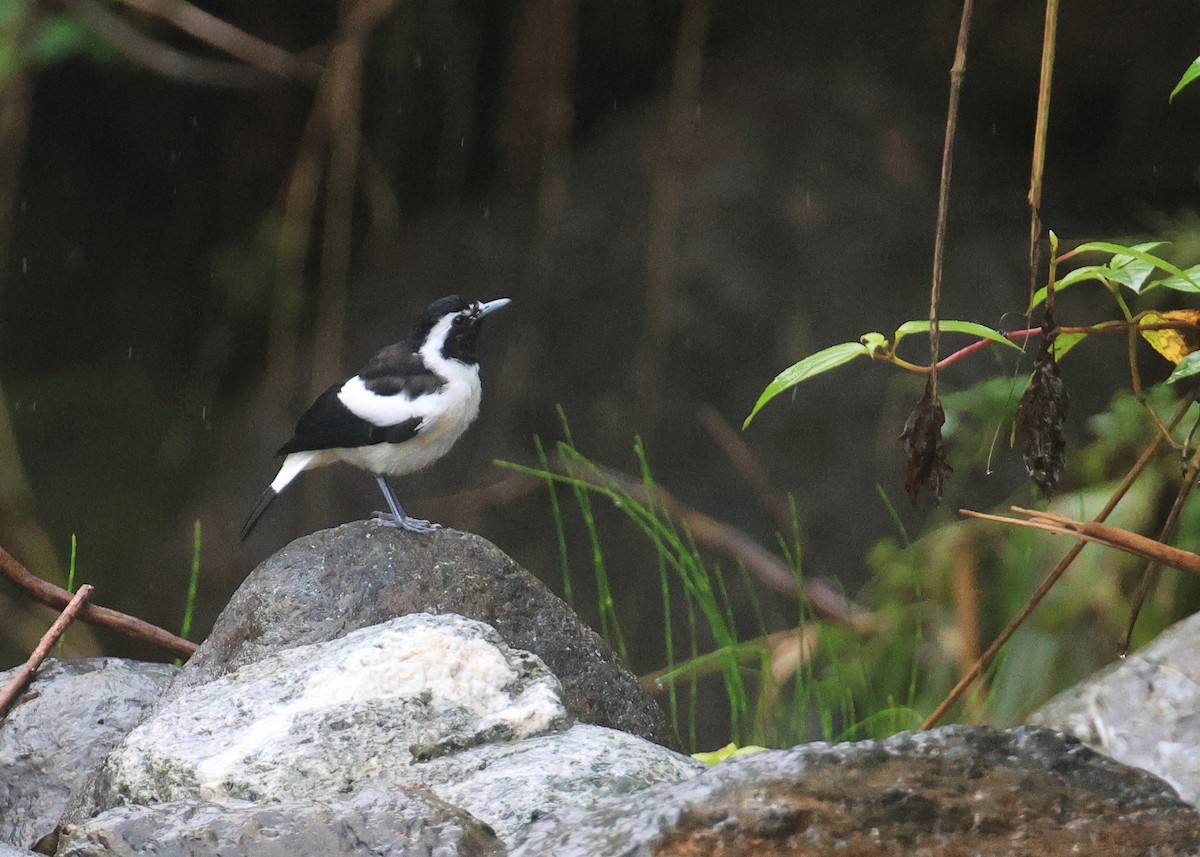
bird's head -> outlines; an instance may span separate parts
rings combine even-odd
[[[511,302],[507,297],[485,302],[468,299],[458,295],[451,295],[433,302],[423,311],[412,333],[412,339],[415,350],[422,351],[428,347],[445,357],[467,363],[477,363],[476,347],[482,319]]]

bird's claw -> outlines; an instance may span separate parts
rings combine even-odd
[[[441,529],[441,525],[427,520],[405,516],[398,516],[390,512],[375,511],[373,517],[381,526],[398,527],[416,533],[426,533]]]

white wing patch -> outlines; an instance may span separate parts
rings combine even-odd
[[[355,375],[344,383],[337,395],[342,404],[356,416],[378,427],[392,426],[413,418],[424,418],[429,413],[431,404],[429,400],[441,395],[444,390],[429,396],[418,397],[417,401],[411,400],[405,392],[389,395],[380,395],[368,389],[360,376]]]

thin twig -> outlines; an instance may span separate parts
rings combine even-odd
[[[79,22],[110,43],[129,59],[150,69],[168,79],[197,85],[243,89],[261,87],[275,82],[274,78],[255,67],[236,62],[203,58],[176,49],[147,36],[123,18],[95,0],[62,0],[63,5]]]
[[[1029,519],[1013,518],[961,509],[959,513],[978,519],[1036,529],[1056,535],[1066,535],[1080,540],[1099,544],[1143,558],[1148,559],[1200,575],[1200,555],[1165,544],[1157,540],[1134,532],[1092,521],[1077,521],[1066,516],[1046,511],[1031,510],[1013,506],[1011,510]]]
[[[1038,245],[1042,230],[1040,215],[1052,77],[1053,71],[1058,13],[1058,0],[1047,0],[1045,18],[1035,137],[1032,158],[1030,188],[1028,198],[1031,210],[1029,254],[1030,272],[1030,291],[1031,301],[1036,288],[1038,268]],[[1047,311],[1053,314],[1052,291],[1047,292]]]
[[[1017,614],[978,659],[971,669],[966,672],[932,713],[924,720],[921,729],[929,729],[936,725],[947,712],[990,665],[1002,648],[1058,581],[1083,549],[1085,542],[1079,541],[1063,557]],[[1097,523],[1105,520],[1143,472],[1163,441],[1163,436],[1157,433],[1094,519]],[[1182,404],[1169,423],[1172,428],[1183,418],[1192,403],[1188,401]]]
[[[1171,509],[1158,535],[1158,542],[1167,543],[1173,538],[1182,511],[1200,475],[1200,448],[1196,448],[1187,464],[1183,479],[1179,487]],[[1120,654],[1125,655],[1128,651],[1135,626],[1143,604],[1151,589],[1158,578],[1159,561],[1151,559],[1145,564],[1138,588],[1131,600],[1130,613],[1126,628],[1118,647]]]
[[[939,308],[945,249],[945,240],[954,147],[962,81],[965,71],[967,45],[974,0],[964,0],[954,60],[950,74],[950,88],[941,171],[930,302],[930,364],[929,397],[931,401],[937,401],[937,366],[940,344]]]
[[[747,444],[742,433],[736,431],[711,405],[702,405],[697,412],[698,420],[734,466],[739,475],[755,490],[764,509],[772,516],[781,533],[790,534],[794,525],[790,504],[784,494],[776,488],[765,468]]]
[[[656,485],[653,497],[648,494],[644,482],[640,479],[600,465],[595,465],[595,475],[609,480],[640,503],[655,505],[688,529],[696,541],[721,552],[743,565],[748,573],[769,589],[795,599],[800,594],[796,576],[779,557],[764,548],[748,534],[733,525],[716,520],[676,499],[666,490]],[[803,594],[818,615],[838,621],[859,629],[874,627],[875,617],[823,579],[807,577],[803,580]],[[581,472],[572,474],[605,489],[612,486]]]
[[[760,636],[735,644],[735,657],[739,661],[759,658],[764,650],[769,649],[774,654],[782,646],[795,643],[800,656],[797,663],[802,663],[814,655],[818,641],[818,633],[815,625],[805,625]],[[722,671],[726,665],[724,659],[714,656],[718,652],[711,652],[672,667],[661,668],[638,678],[639,683],[645,691],[653,695],[665,692],[669,683],[663,680],[674,673],[680,678],[691,680]]]
[[[231,56],[281,79],[296,78],[314,80],[320,75],[320,66],[252,35],[184,0],[121,0],[125,5],[168,22],[182,31]]]
[[[48,654],[89,599],[95,588],[91,584],[83,584],[42,638],[26,662],[0,693],[0,721],[4,718],[13,701],[29,682]]]
[[[705,48],[712,17],[712,0],[688,0],[681,4],[679,30],[675,50],[671,85],[661,137],[651,149],[646,235],[647,264],[645,305],[642,316],[644,324],[637,354],[632,361],[641,429],[645,431],[655,424],[662,412],[665,388],[669,386],[664,376],[667,347],[680,322],[680,230],[684,208],[684,190],[688,161],[695,146],[698,111],[705,59]]]
[[[89,624],[112,629],[131,637],[151,642],[179,656],[187,658],[195,652],[197,645],[148,622],[118,611],[88,603],[77,616],[80,620]],[[0,571],[38,602],[61,611],[72,599],[71,593],[32,574],[4,549],[0,547]]]

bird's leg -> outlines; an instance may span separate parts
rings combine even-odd
[[[375,512],[375,518],[384,526],[397,526],[413,532],[428,532],[433,530],[440,529],[440,525],[426,520],[409,517],[403,510],[382,474],[376,474],[376,480],[390,509],[390,512]]]

